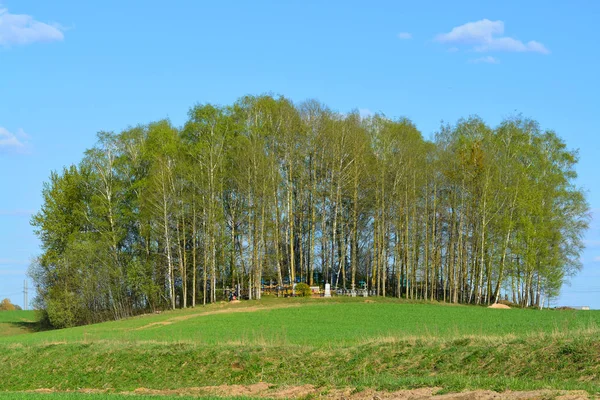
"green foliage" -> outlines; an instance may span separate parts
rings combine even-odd
[[[589,222],[588,207],[583,191],[575,185],[577,156],[555,132],[542,130],[537,122],[517,116],[503,120],[496,128],[477,117],[459,120],[455,125],[443,125],[430,143],[409,119],[391,119],[379,114],[362,119],[357,111],[342,115],[313,100],[297,105],[284,97],[246,96],[227,107],[201,103],[191,108],[182,129],[163,120],[117,132],[99,132],[97,145],[85,152],[80,164],[52,173],[43,190],[43,208],[31,219],[42,244],[42,253],[29,270],[38,290],[36,307],[46,310],[51,325],[63,327],[117,319],[161,309],[193,306],[220,301],[225,287],[241,287],[243,298],[261,299],[263,282],[295,282],[297,277],[307,277],[308,285],[330,282],[335,290],[357,288],[360,282],[379,295],[460,303],[490,304],[507,294],[521,307],[538,307],[557,295],[564,281],[581,269],[582,236]]]
[[[81,320],[79,316],[82,311],[82,307],[78,304],[78,300],[73,292],[67,292],[59,289],[51,288],[46,304],[46,309],[48,320],[53,327],[58,328],[65,328],[72,327],[79,324]]]
[[[310,297],[312,294],[312,292],[309,285],[305,283],[297,283],[295,289],[295,295],[297,296],[306,297]]]

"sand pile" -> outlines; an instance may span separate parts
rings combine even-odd
[[[501,304],[497,303],[489,306],[488,308],[503,309],[510,309],[510,307],[504,304]]]

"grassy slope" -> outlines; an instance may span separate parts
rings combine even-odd
[[[31,332],[33,326],[36,318],[34,311],[0,311],[0,337],[20,335]]]
[[[583,389],[595,393],[600,391],[600,312],[507,310],[411,303],[377,299],[375,303],[365,303],[362,299],[316,300],[266,299],[261,302],[245,302],[234,305],[216,305],[194,310],[178,311],[79,328],[0,338],[0,364],[10,368],[0,368],[0,390],[23,390],[48,387],[60,389],[103,388],[130,390],[140,387],[163,389],[225,384],[250,384],[262,381],[283,385],[313,384],[318,386],[392,389],[423,386],[440,386],[450,390],[469,388],[509,389]]]
[[[374,303],[366,303],[361,299],[322,300],[318,299],[267,299],[256,302],[246,302],[230,305],[220,304],[189,310],[183,310],[70,329],[41,332],[26,336],[0,339],[0,343],[18,343],[29,345],[57,342],[94,342],[104,340],[129,343],[143,341],[191,343],[199,344],[252,343],[278,345],[345,346],[358,344],[374,338],[389,337],[402,338],[419,337],[453,338],[467,335],[474,336],[525,335],[535,333],[569,332],[592,328],[600,328],[600,312],[547,311],[513,309],[509,311],[465,306],[447,306],[432,304],[410,303],[379,299]],[[230,312],[246,310],[258,312]]]
[[[23,322],[21,321],[31,322],[35,321],[36,316],[34,311],[25,311],[22,310],[18,311],[0,311],[0,323]]]

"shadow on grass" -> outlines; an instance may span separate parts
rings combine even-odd
[[[50,330],[53,328],[47,326],[39,321],[14,321],[6,323],[16,328],[27,331],[28,333],[32,333]]]

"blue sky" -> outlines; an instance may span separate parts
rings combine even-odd
[[[600,232],[599,131],[600,58],[598,54],[600,3],[596,1],[560,2],[536,1],[366,1],[257,1],[249,2],[117,0],[87,1],[0,0],[0,298],[9,297],[17,304],[24,302],[21,292],[29,259],[39,252],[37,240],[28,223],[31,213],[40,208],[42,185],[52,171],[80,160],[84,150],[94,144],[96,131],[118,131],[129,126],[169,117],[177,126],[184,122],[188,108],[198,102],[229,104],[242,95],[270,92],[284,95],[295,101],[316,98],[342,113],[357,108],[364,113],[382,112],[391,117],[405,116],[413,120],[426,137],[431,137],[442,121],[455,122],[458,118],[477,114],[493,125],[516,112],[538,120],[543,127],[556,130],[571,148],[580,148],[579,184],[585,188],[596,216],[586,237],[587,248],[582,257],[585,269],[563,291],[559,304],[600,306]]]

